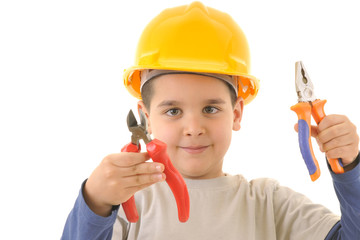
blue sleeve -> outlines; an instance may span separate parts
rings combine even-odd
[[[115,222],[117,214],[118,208],[114,208],[110,216],[108,217],[102,217],[98,215],[91,211],[84,200],[82,192],[86,180],[82,185],[79,195],[72,210],[69,215],[67,219],[61,239],[64,240],[79,240],[100,239],[102,240],[111,239],[113,230],[113,226]]]
[[[340,203],[341,215],[341,219],[331,230],[325,240],[336,239],[351,240],[360,239],[360,166],[359,161],[360,155],[358,155],[356,160],[358,165],[350,171],[342,174],[335,174],[330,170],[332,176],[335,190]]]

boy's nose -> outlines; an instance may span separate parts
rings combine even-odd
[[[205,129],[204,125],[201,123],[201,119],[200,119],[196,117],[192,116],[187,118],[186,118],[184,122],[184,131],[183,131],[185,136],[200,136],[204,134],[206,132]]]

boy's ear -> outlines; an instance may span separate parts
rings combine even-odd
[[[233,112],[234,116],[233,125],[233,130],[235,131],[239,131],[241,127],[241,124],[240,124],[242,117],[244,105],[244,102],[242,98],[240,97],[239,96],[235,104]]]
[[[144,103],[142,102],[144,101],[139,101],[137,105],[138,111],[141,109],[145,115],[147,119],[148,127],[147,125],[148,129],[147,130],[149,134],[153,133],[151,131],[151,127],[149,115],[149,111],[146,108]]]

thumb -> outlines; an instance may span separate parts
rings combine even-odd
[[[311,136],[315,138],[317,138],[319,132],[318,127],[318,126],[311,125]],[[294,130],[297,132],[299,131],[298,128],[298,124],[297,122],[294,126]]]

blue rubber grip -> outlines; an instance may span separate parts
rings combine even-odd
[[[299,140],[300,150],[310,175],[314,174],[316,172],[317,168],[315,164],[315,160],[313,159],[313,155],[311,151],[309,137],[309,132],[310,134],[308,123],[304,120],[300,119],[298,122]]]

